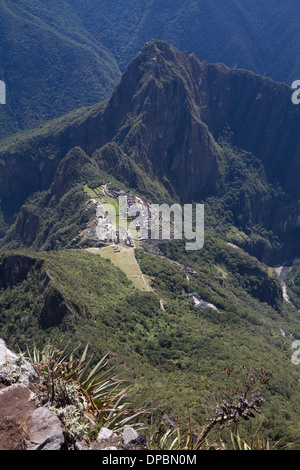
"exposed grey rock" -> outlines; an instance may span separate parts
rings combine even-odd
[[[125,428],[123,432],[123,438],[125,446],[126,446],[134,441],[136,441],[137,440],[139,436],[137,432],[137,431],[130,427],[126,428]]]
[[[61,450],[63,447],[65,442],[62,425],[59,419],[46,407],[41,407],[34,410],[30,417],[30,421],[28,424],[28,437],[27,450]]]
[[[90,447],[85,443],[81,441],[77,440],[75,445],[74,446],[74,450],[81,451],[85,451],[92,450],[91,447]]]
[[[16,360],[18,356],[15,353],[8,349],[6,345],[4,340],[0,338],[0,364],[4,363],[7,361],[11,362]]]
[[[106,428],[102,428],[92,446],[93,450],[147,450],[147,442],[146,437],[138,433],[134,428],[130,427],[126,427],[122,432],[114,432]]]
[[[32,382],[37,379],[38,376],[36,371],[32,364],[21,356],[11,351],[6,345],[3,339],[0,339],[0,382],[6,385],[10,385],[16,383],[22,383],[27,386]]]
[[[97,437],[97,441],[100,442],[104,440],[110,439],[113,435],[114,433],[110,429],[103,427],[100,431]]]
[[[107,428],[103,427],[100,431],[97,437],[97,438],[93,444],[93,450],[103,450],[108,448],[113,447],[117,449],[124,449],[124,445],[122,433],[116,433],[111,430]]]

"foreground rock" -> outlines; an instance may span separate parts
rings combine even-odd
[[[32,399],[31,391],[24,384],[16,384],[0,389],[0,450],[26,450],[27,422],[32,412],[36,409],[36,405]]]
[[[45,407],[39,407],[39,403],[33,390],[33,384],[38,380],[38,376],[32,364],[21,356],[8,349],[4,341],[0,338],[0,450],[59,450],[64,447],[65,442],[62,425],[58,418]]]
[[[32,364],[21,356],[8,349],[3,340],[4,339],[0,339],[0,383],[7,385],[10,385],[16,383],[21,383],[28,386],[38,378],[37,372],[35,370]]]
[[[106,428],[101,429],[95,442],[92,446],[92,450],[146,450],[147,446],[146,440],[144,436],[138,434],[137,431],[130,427],[126,427],[121,433],[116,433]]]
[[[106,428],[101,429],[95,441],[89,444],[82,441],[71,443],[67,441],[63,424],[48,406],[41,406],[35,394],[35,383],[38,379],[38,375],[31,363],[7,348],[4,341],[0,338],[0,450],[142,450],[146,449],[146,439],[129,426],[122,432],[116,433]]]
[[[62,425],[60,421],[50,410],[45,407],[41,407],[35,409],[31,414],[28,421],[27,439],[26,446],[26,450],[62,450],[65,446],[65,440]]]

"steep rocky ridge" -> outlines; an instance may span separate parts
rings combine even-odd
[[[245,71],[230,69],[222,65],[201,63],[193,55],[189,56],[174,49],[162,41],[152,41],[146,45],[127,69],[104,109],[103,114],[99,110],[85,111],[84,121],[66,125],[62,119],[61,130],[57,121],[55,132],[48,125],[49,135],[37,132],[35,137],[24,136],[16,147],[8,144],[1,156],[5,163],[11,165],[3,176],[7,177],[27,154],[28,161],[38,158],[45,162],[55,151],[59,154],[53,166],[75,145],[80,145],[90,156],[97,149],[113,140],[124,146],[124,150],[136,151],[140,164],[144,164],[145,156],[152,163],[154,172],[176,173],[177,157],[195,167],[206,150],[212,163],[220,156],[220,150],[215,142],[227,126],[231,128],[233,145],[251,152],[262,160],[270,180],[280,182],[284,189],[299,194],[296,183],[298,167],[296,161],[299,144],[298,128],[300,117],[299,109],[291,103],[291,89],[287,86]],[[211,192],[210,188],[202,188],[200,180],[200,187],[197,192],[192,184],[189,196]],[[43,168],[37,168],[40,178],[40,186],[45,186]],[[5,196],[11,183],[1,184],[1,196]],[[283,163],[282,154],[289,154]],[[282,136],[282,124],[287,132]],[[43,150],[36,155],[38,147]]]
[[[249,205],[253,219],[249,223],[264,224],[267,230],[274,230],[280,237],[297,239],[299,220],[299,170],[298,155],[300,143],[299,133],[300,111],[291,101],[291,89],[287,86],[242,70],[232,70],[220,64],[211,65],[198,61],[195,56],[179,52],[162,41],[150,41],[128,67],[108,102],[76,113],[33,133],[17,138],[15,145],[7,141],[1,153],[0,194],[6,219],[33,192],[48,189],[55,178],[57,190],[57,167],[68,151],[77,146],[84,150],[90,159],[90,164],[116,177],[129,186],[146,194],[145,181],[153,181],[165,187],[165,194],[185,202],[200,202],[211,196],[224,198],[237,182],[241,186],[246,170],[250,176],[244,192],[238,196]],[[228,152],[236,152],[239,161],[245,165],[244,173],[234,180]],[[233,209],[234,217],[243,216],[244,208],[240,207],[237,214]]]

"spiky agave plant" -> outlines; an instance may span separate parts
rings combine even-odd
[[[131,403],[127,401],[127,397],[136,389],[129,381],[120,379],[114,372],[115,367],[108,367],[110,362],[109,354],[104,355],[93,367],[95,354],[91,354],[88,359],[88,343],[81,356],[77,355],[80,344],[70,352],[66,352],[68,346],[61,350],[50,345],[43,348],[34,345],[33,352],[30,357],[38,372],[40,379],[37,393],[43,403],[47,403],[58,408],[63,406],[72,405],[77,401],[83,407],[85,415],[89,417],[98,428],[104,426],[118,432],[128,425],[141,429],[143,425],[137,422],[138,418],[147,411],[140,409],[134,412],[131,407]],[[71,385],[74,392],[74,387],[77,391],[77,399],[70,392]]]

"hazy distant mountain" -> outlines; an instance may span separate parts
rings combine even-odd
[[[153,38],[162,39],[182,50],[195,53],[198,58],[210,62],[220,61],[231,67],[248,69],[273,78],[275,80],[290,83],[300,76],[299,26],[300,16],[300,8],[298,0],[288,0],[284,2],[277,0],[147,0],[141,2],[139,0],[117,1],[103,0],[68,0],[87,29],[112,52],[123,69],[145,42]]]
[[[57,1],[37,0],[33,2],[2,0],[0,4],[0,80],[5,80],[8,92],[8,105],[0,107],[0,138],[43,120],[59,116],[76,108],[93,104],[107,97],[123,71],[145,42],[154,38],[162,39],[181,50],[193,53],[202,61],[221,62],[233,68],[245,68],[288,84],[299,78],[300,70],[299,26],[300,12],[298,0],[289,0],[285,2],[278,0],[267,0],[196,0],[127,0],[65,0]]]
[[[80,27],[80,21],[68,14],[68,10],[64,11],[62,4],[56,14],[56,22],[52,24],[47,24],[42,17],[40,4],[35,2],[33,12],[28,7],[28,1],[22,8],[22,2],[8,1],[0,1],[0,80],[5,81],[7,93],[7,104],[0,107],[0,138],[44,120],[60,116],[79,107],[89,105],[106,98],[119,77],[120,72],[114,58],[105,48],[101,47],[85,38]],[[59,20],[67,22],[70,18],[72,33],[66,28],[59,29],[56,24]],[[51,1],[51,8],[56,5]]]

